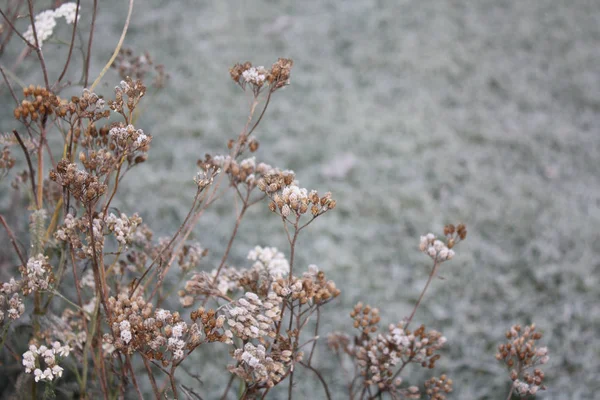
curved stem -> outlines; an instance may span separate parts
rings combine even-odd
[[[41,49],[37,34],[37,30],[35,26],[34,14],[33,7],[33,0],[28,0],[29,15],[35,44],[34,48],[38,56],[43,74],[46,89],[50,89],[48,78],[47,71],[44,58]]]
[[[299,360],[299,364],[312,371],[316,374],[321,383],[322,384],[325,391],[326,398],[329,400],[331,399],[331,394],[330,394],[328,386],[325,381],[320,372],[310,365],[305,363]]]
[[[426,284],[421,293],[404,327],[404,329],[406,329],[412,320],[424,296],[424,295],[437,271],[439,264],[436,259],[434,262],[434,265],[428,279]]]
[[[67,71],[70,63],[71,58],[75,40],[76,31],[79,15],[80,4],[80,0],[77,0],[76,7],[75,17],[71,40],[68,55],[63,70],[54,86],[56,86],[60,83]]]
[[[108,70],[116,58],[120,50],[126,35],[130,21],[132,13],[134,0],[129,0],[129,8],[128,13],[124,27],[121,36],[113,54],[108,62],[104,67],[99,75],[94,82],[90,88],[90,91],[93,91],[104,75]],[[88,58],[87,62],[89,68],[89,50],[88,53]],[[90,46],[91,44],[91,37],[90,39]],[[96,0],[93,2],[96,3]]]

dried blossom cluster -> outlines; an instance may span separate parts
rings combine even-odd
[[[358,303],[350,314],[354,322],[354,327],[361,332],[353,340],[343,333],[335,332],[328,337],[328,346],[338,354],[344,353],[349,355],[359,369],[359,373],[364,386],[376,385],[380,392],[401,393],[419,398],[419,391],[413,387],[406,389],[399,389],[402,381],[398,376],[398,371],[402,370],[405,365],[411,363],[417,363],[426,368],[433,369],[440,355],[436,353],[446,342],[446,338],[440,333],[434,330],[426,331],[424,324],[412,331],[405,326],[405,322],[389,325],[387,333],[379,332],[380,315],[378,309]]]
[[[64,369],[59,365],[59,361],[64,358],[69,356],[71,349],[68,345],[62,345],[60,342],[56,341],[49,347],[42,345],[38,347],[33,344],[29,346],[29,350],[24,353],[22,363],[25,368],[26,373],[33,373],[35,377],[35,382],[42,381],[52,381],[62,376]]]
[[[119,153],[126,153],[131,154],[138,150],[144,152],[148,150],[148,147],[152,139],[152,137],[145,134],[142,129],[137,129],[132,125],[130,124],[126,126],[121,123],[112,127],[109,132],[109,136],[113,139],[116,148],[115,150]]]
[[[71,163],[67,160],[63,159],[57,165],[55,170],[50,171],[50,179],[65,187],[75,198],[85,204],[93,203],[106,192],[107,186],[99,181],[97,177],[89,174],[88,172],[78,169],[76,163]]]
[[[105,223],[108,231],[114,235],[118,243],[123,246],[131,244],[135,237],[137,227],[141,224],[142,220],[137,213],[130,217],[123,213],[118,218],[115,214],[111,213],[106,219]]]
[[[146,93],[146,86],[144,86],[141,80],[133,81],[129,76],[126,79],[120,82],[119,86],[115,86],[115,99],[108,102],[110,109],[124,116],[126,120],[130,119],[131,114],[138,104],[141,99]]]
[[[513,383],[513,387],[520,396],[534,395],[540,390],[545,390],[543,383],[545,375],[543,371],[536,367],[545,364],[549,361],[548,351],[547,347],[537,347],[537,342],[542,338],[542,334],[536,331],[535,324],[523,328],[519,325],[514,325],[506,333],[507,342],[498,346],[498,352],[496,355],[496,359],[503,362],[509,370],[509,375]]]
[[[46,10],[36,15],[34,23],[39,46],[41,48],[44,41],[45,41],[52,36],[58,18],[64,18],[68,24],[73,24],[77,14],[77,3],[73,2],[63,4],[55,10]],[[29,25],[23,36],[29,42],[34,45],[36,44],[32,26]]]
[[[420,251],[428,255],[436,262],[443,262],[452,259],[456,253],[451,249],[466,238],[467,232],[466,228],[464,224],[460,224],[456,227],[451,224],[444,227],[444,233],[446,237],[446,243],[436,238],[434,234],[430,233],[420,237],[420,242],[419,247]]]
[[[329,192],[320,198],[316,190],[309,191],[307,189],[298,187],[295,178],[295,174],[291,171],[275,171],[267,174],[261,179],[258,180],[257,185],[259,189],[267,194],[270,198],[269,209],[274,212],[278,212],[282,217],[286,218],[293,214],[298,217],[310,210],[311,214],[316,217],[336,207],[336,203]]]
[[[57,240],[67,242],[72,246],[75,251],[76,256],[81,260],[93,255],[91,248],[92,241],[90,234],[89,216],[86,214],[80,218],[76,218],[70,213],[64,217],[64,224],[58,227],[54,235]],[[104,238],[102,224],[102,214],[98,214],[92,220],[92,229],[94,237],[94,243],[97,253],[101,253],[104,247]]]
[[[22,282],[11,278],[9,282],[6,282],[0,285],[0,326],[4,325],[6,319],[15,320],[21,317],[25,310],[25,307],[18,292],[21,290]]]
[[[230,178],[231,183],[236,186],[240,184],[245,184],[250,189],[254,188],[258,180],[264,176],[276,170],[269,165],[264,163],[256,163],[255,157],[247,158],[239,162],[235,159],[228,155],[224,156],[219,155],[211,158],[208,156],[205,162],[208,164],[221,169],[223,172],[227,173]],[[250,144],[251,150],[253,141],[251,139]]]
[[[130,354],[136,351],[143,353],[147,358],[159,361],[165,366],[171,363],[176,363],[184,357],[186,350],[191,350],[198,346],[204,341],[215,341],[228,342],[232,334],[222,329],[226,317],[216,315],[213,310],[206,312],[202,309],[192,313],[193,324],[189,324],[183,321],[179,313],[163,309],[153,310],[152,304],[147,302],[140,296],[131,300],[125,293],[120,293],[117,298],[111,297],[108,301],[111,312],[109,323],[111,327],[112,335],[104,334],[104,343],[112,346],[121,353]]]
[[[238,362],[238,366],[229,365],[227,370],[243,379],[250,386],[257,388],[265,387],[270,388],[274,386],[284,378],[294,361],[301,361],[303,356],[302,352],[297,352],[295,359],[292,351],[288,349],[269,352],[265,346],[261,344],[255,345],[249,341],[243,348],[236,349],[233,353],[233,358]]]
[[[14,167],[16,161],[11,155],[10,149],[6,146],[5,146],[0,153],[0,179],[4,177],[8,172],[10,169]]]
[[[56,113],[57,116],[61,117],[66,115],[68,109],[65,102],[49,90],[40,86],[35,86],[31,85],[24,88],[23,93],[25,97],[21,102],[14,110],[14,115],[16,119],[25,122],[37,121],[41,118]]]
[[[445,400],[447,394],[452,392],[453,381],[444,374],[439,377],[433,377],[426,381],[424,385],[425,387],[425,394],[432,400]]]
[[[94,93],[87,89],[83,89],[81,96],[73,96],[67,106],[67,115],[75,121],[83,119],[87,119],[92,123],[110,116],[110,110],[105,108],[106,104],[105,100]],[[76,140],[79,136],[79,131],[77,127],[74,132]],[[95,129],[94,124],[90,124],[87,129]]]
[[[207,256],[208,250],[202,247],[201,244],[196,242],[192,244],[184,245],[179,253],[178,258],[178,262],[179,266],[183,272],[187,272],[195,269],[199,267],[202,259]]]
[[[279,252],[277,248],[257,246],[248,253],[247,258],[254,262],[251,268],[224,267],[218,272],[217,268],[208,273],[203,271],[195,274],[186,282],[184,290],[179,291],[181,303],[186,307],[191,307],[197,297],[214,295],[223,296],[244,290],[256,293],[263,297],[270,293],[274,280],[286,276],[289,272],[289,264],[283,253]]]
[[[37,256],[30,258],[27,262],[26,266],[20,268],[23,277],[22,286],[22,290],[24,295],[43,290],[47,290],[53,282],[54,278],[51,265],[48,262],[48,258],[42,254],[38,254]]]
[[[264,66],[254,67],[249,61],[242,64],[235,64],[230,70],[231,78],[244,89],[249,83],[256,94],[265,85],[269,85],[272,91],[276,90],[289,84],[290,73],[294,62],[291,59],[279,58],[277,62],[272,65],[271,69],[266,69]]]
[[[153,70],[155,74],[152,85],[156,88],[161,88],[165,86],[166,82],[170,76],[166,73],[164,65],[160,64],[155,65],[150,55],[147,51],[140,55],[136,56],[131,48],[121,48],[116,58],[111,67],[116,69],[122,79],[127,79],[127,77],[131,77],[137,80],[144,80],[148,72]]]
[[[282,298],[272,292],[262,301],[257,294],[248,291],[243,297],[232,303],[226,308],[227,323],[230,328],[233,335],[245,341],[252,339],[257,339],[263,343],[265,337],[276,338],[276,330],[275,323],[280,320],[281,308]]]
[[[321,305],[338,296],[341,292],[336,286],[335,282],[326,279],[324,271],[320,271],[316,265],[310,265],[307,272],[300,278],[293,276],[288,279],[280,278],[273,283],[272,289],[277,295],[288,299],[289,303],[296,301],[300,304]]]

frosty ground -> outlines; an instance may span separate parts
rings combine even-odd
[[[535,322],[545,336],[552,358],[546,369],[548,390],[539,397],[550,399],[591,399],[600,387],[596,374],[600,369],[600,135],[600,3],[591,1],[366,1],[261,1],[241,3],[151,0],[137,3],[126,45],[137,51],[149,50],[157,62],[164,63],[171,77],[168,87],[157,96],[146,100],[149,112],[142,116],[139,127],[155,136],[148,163],[132,172],[117,207],[127,213],[139,211],[160,236],[172,233],[182,221],[194,194],[195,162],[206,153],[224,153],[226,140],[236,136],[245,121],[249,98],[228,78],[228,69],[234,62],[250,60],[257,65],[269,65],[281,56],[295,59],[291,86],[277,93],[257,134],[262,144],[256,159],[296,172],[302,186],[332,192],[339,207],[316,221],[300,238],[298,266],[317,264],[342,288],[341,299],[326,311],[324,332],[352,329],[348,311],[358,299],[381,308],[384,321],[396,322],[408,314],[427,278],[429,259],[418,251],[419,234],[440,232],[445,223],[466,222],[470,234],[453,261],[444,265],[414,320],[444,333],[449,343],[435,374],[446,372],[455,380],[453,399],[502,399],[508,388],[508,374],[494,359],[495,347],[510,324]],[[244,255],[255,245],[272,245],[288,252],[280,221],[268,211],[266,203],[255,207],[243,224],[231,260],[232,265],[247,266]],[[124,1],[101,1],[93,73],[97,74],[116,44],[126,11]],[[195,238],[210,250],[211,261],[219,259],[233,225],[231,198],[200,222]],[[228,361],[223,351],[221,360],[207,366],[203,356],[187,364],[205,382],[199,392],[214,393],[223,382],[215,378]],[[336,399],[345,397],[343,375],[328,353],[323,334],[316,364],[322,367]],[[322,389],[308,372],[297,384],[297,394],[320,398]],[[118,79],[113,71],[100,91],[107,95]],[[415,367],[406,374],[406,383],[416,383],[420,368]]]

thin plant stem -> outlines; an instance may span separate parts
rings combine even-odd
[[[315,330],[314,334],[315,338],[318,336],[319,325],[320,319],[320,309],[318,305],[317,307],[317,316]],[[316,339],[313,343],[310,354],[308,360],[308,366],[312,365],[311,364],[313,355],[316,347],[317,342]]]
[[[93,7],[91,25],[89,37],[88,42],[87,51],[85,59],[84,76],[84,87],[87,87],[89,78],[89,72],[91,56],[91,50],[93,39],[94,32],[95,28],[95,23],[97,15],[97,6],[98,0],[93,0]],[[92,91],[94,89],[89,89]]]
[[[238,231],[242,219],[248,207],[248,201],[250,193],[251,192],[247,192],[242,208],[236,219],[236,222],[230,238],[226,249],[223,255],[215,276],[213,280],[213,285],[216,283],[222,269],[227,259]]]
[[[235,379],[235,375],[233,374],[232,373],[230,378],[223,394],[221,397],[221,400],[226,400],[227,396],[228,393]],[[238,364],[239,366],[239,361]]]
[[[70,64],[73,49],[75,40],[79,15],[80,4],[80,0],[77,0],[76,7],[74,24],[73,25],[72,35],[67,58],[63,69],[59,77],[54,86],[56,87],[61,81],[65,75],[67,71]]]
[[[132,365],[130,356],[126,353],[126,364],[130,371],[133,385],[136,390],[139,399],[142,400],[144,399],[143,395],[137,381],[136,375]]]
[[[0,71],[2,75],[4,80],[8,87],[11,94],[11,95],[15,101],[16,104],[19,105],[19,102],[14,91],[11,86],[9,81],[5,73],[5,72],[4,68],[0,65]]]
[[[424,296],[424,295],[428,288],[433,278],[436,274],[438,269],[439,264],[437,260],[438,259],[434,260],[434,264],[425,286],[422,291],[410,315],[405,324],[404,329],[408,327],[412,320]]]
[[[26,44],[29,47],[33,50],[36,50],[36,46],[29,41],[16,29],[11,21],[7,16],[2,10],[0,7],[0,13],[4,18],[10,27],[11,27],[12,31],[16,33]],[[36,34],[35,29],[33,29],[34,33],[35,36]]]
[[[27,163],[29,170],[30,178],[32,189],[32,195],[36,204],[36,208],[39,209],[41,208],[41,205],[37,203],[36,191],[35,176],[33,167],[29,153],[20,136],[16,130],[13,130],[13,133],[22,149],[26,158]]]
[[[329,400],[331,399],[331,394],[330,394],[328,386],[321,373],[316,369],[309,364],[307,364],[299,360],[299,364],[310,370],[316,374],[323,387],[325,391],[326,398]]]
[[[507,398],[506,396],[506,400],[510,400],[512,397],[515,387],[512,383],[511,385],[511,388],[509,392]]]
[[[134,0],[129,0],[129,7],[127,16],[126,20],[121,36],[117,45],[110,59],[107,63],[102,70],[99,75],[90,87],[90,91],[93,91],[104,75],[109,69],[116,58],[121,48],[127,32],[131,17],[133,9]],[[97,0],[95,0],[93,5],[96,5]],[[89,66],[89,56],[88,58],[88,68]],[[91,44],[91,37],[90,39],[90,46]]]
[[[46,89],[50,89],[47,71],[44,58],[43,53],[41,49],[37,34],[37,31],[35,26],[33,4],[33,0],[28,0],[29,15],[33,33],[35,45],[34,49],[38,57],[42,71],[44,79]]]
[[[17,244],[16,238],[15,238],[14,234],[8,225],[5,219],[1,214],[0,217],[0,222],[4,227],[15,250],[23,266],[27,264],[25,258],[21,252]]]

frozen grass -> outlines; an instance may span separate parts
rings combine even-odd
[[[328,325],[322,332],[350,327],[349,308],[359,299],[381,307],[384,321],[396,322],[409,313],[427,277],[428,259],[418,252],[418,235],[461,220],[469,227],[469,239],[459,247],[456,260],[443,265],[444,281],[435,281],[415,319],[443,332],[450,342],[437,370],[446,371],[455,380],[453,399],[497,399],[508,387],[507,375],[494,358],[495,347],[510,324],[536,321],[552,353],[546,370],[548,390],[540,396],[549,399],[590,399],[600,388],[600,284],[600,74],[600,3],[592,1],[571,2],[473,1],[255,1],[233,6],[226,2],[152,1],[137,4],[126,45],[140,51],[147,49],[172,74],[168,88],[153,100],[140,126],[155,136],[149,163],[131,173],[117,206],[126,212],[139,211],[157,232],[168,234],[176,229],[193,197],[194,162],[206,152],[220,151],[227,139],[236,135],[245,118],[246,102],[226,73],[234,62],[247,60],[268,65],[282,55],[295,60],[291,87],[277,94],[257,135],[262,143],[258,156],[266,162],[295,170],[304,186],[333,191],[339,207],[315,223],[298,245],[300,264],[316,263],[342,288],[342,298],[325,312]],[[241,265],[246,251],[255,244],[285,247],[280,224],[265,206],[251,211],[238,236],[232,261]],[[121,29],[126,5],[118,0],[104,0],[99,10],[94,76],[113,50]],[[234,222],[224,207],[201,223],[196,235],[217,259]],[[344,398],[343,378],[321,343],[318,364],[324,367],[336,398]],[[212,379],[227,361],[223,358],[206,369],[203,359],[187,365],[202,377],[207,394],[223,383]],[[308,375],[298,383],[298,394],[320,396],[319,384]],[[205,236],[203,229],[222,234]],[[117,80],[113,72],[104,82]]]

